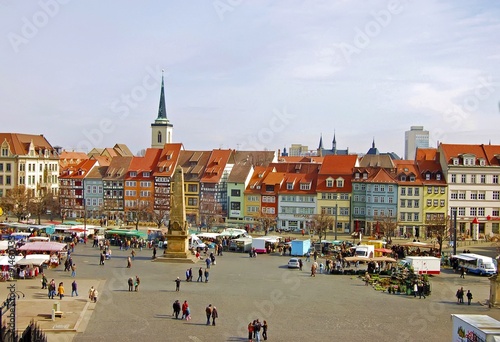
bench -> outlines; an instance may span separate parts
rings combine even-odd
[[[51,317],[54,322],[55,320],[55,318],[58,317],[62,318],[63,314],[63,312],[61,311],[57,311],[53,309],[52,308],[52,312]]]

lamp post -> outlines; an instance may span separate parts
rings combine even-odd
[[[457,208],[454,208],[452,212],[453,222],[453,255],[456,255],[457,233]]]

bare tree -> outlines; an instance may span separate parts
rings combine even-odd
[[[200,219],[202,223],[206,225],[207,233],[214,226],[219,223],[223,223],[223,212],[221,204],[217,202],[213,193],[209,192],[205,192],[203,196],[200,201]]]
[[[334,217],[326,212],[326,210],[322,210],[320,214],[308,215],[311,221],[311,225],[310,229],[315,232],[318,236],[320,241],[327,238],[327,231],[333,227],[334,221]]]
[[[134,207],[125,207],[125,215],[127,219],[133,222],[135,227],[137,231],[140,221],[146,221],[151,212],[152,204],[148,201],[136,201]]]
[[[391,216],[387,215],[384,212],[384,214],[377,216],[374,217],[375,223],[375,232],[376,232],[382,236],[390,237],[394,237],[395,235],[395,231],[398,225],[398,223],[395,216]]]
[[[166,197],[159,197],[155,199],[155,206],[148,206],[147,214],[155,224],[156,224],[157,228],[161,228],[169,218],[170,212],[170,200]]]
[[[0,205],[5,211],[13,214],[18,220],[18,222],[27,214],[28,210],[28,192],[26,188],[22,185],[7,190],[6,195],[0,199]]]
[[[442,254],[442,246],[443,242],[448,235],[449,229],[449,225],[451,221],[447,215],[442,213],[438,213],[434,214],[428,214],[425,222],[428,234],[430,234],[434,239],[435,237],[439,246],[439,253]]]
[[[253,219],[258,222],[259,222],[260,227],[261,226],[265,233],[265,235],[267,235],[271,227],[276,225],[277,219],[275,215],[261,212],[261,213]]]

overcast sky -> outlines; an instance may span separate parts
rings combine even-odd
[[[329,148],[335,131],[338,148],[363,153],[370,147],[373,137],[380,151],[392,151],[404,156],[404,131],[415,125],[422,125],[431,132],[431,143],[500,143],[498,128],[500,124],[500,3],[496,1],[325,1],[260,1],[256,0],[160,1],[44,0],[34,1],[0,0],[0,75],[1,131],[45,135],[51,144],[70,150],[87,150],[92,147],[108,147],[118,143],[126,143],[134,153],[151,145],[151,124],[157,116],[162,68],[165,72],[167,117],[174,126],[173,142],[182,142],[187,150],[221,148],[278,150],[297,142],[316,150],[321,133],[325,147]]]

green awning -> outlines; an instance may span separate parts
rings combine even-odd
[[[111,229],[113,230],[109,230],[105,231],[105,234],[108,235],[117,235],[130,237],[134,237],[146,239],[148,234],[142,231],[132,230],[127,230]]]

